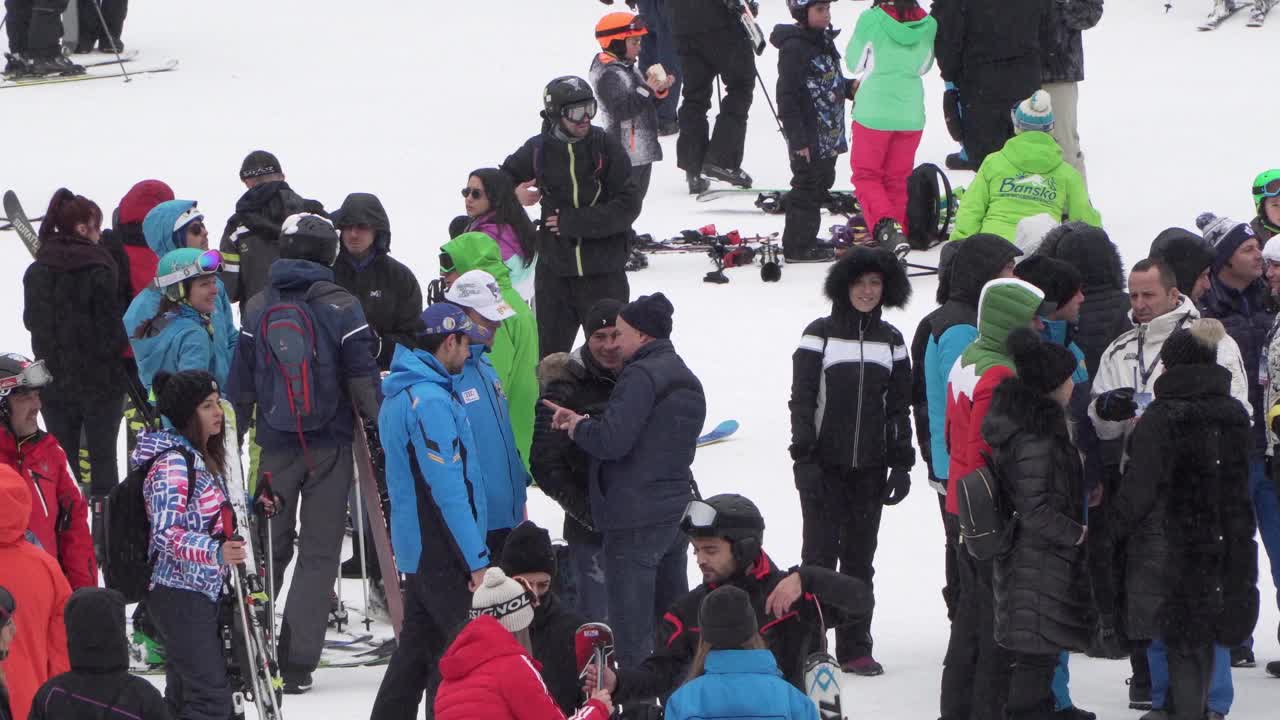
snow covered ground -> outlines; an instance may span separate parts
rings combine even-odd
[[[230,0],[220,3],[177,2],[137,4],[123,39],[149,59],[181,57],[180,71],[121,83],[109,80],[3,91],[0,96],[7,145],[3,185],[18,192],[33,217],[61,184],[97,200],[108,213],[131,184],[147,176],[167,180],[182,198],[197,199],[218,228],[243,190],[236,176],[242,156],[256,147],[276,152],[296,190],[335,208],[349,191],[375,192],[391,212],[395,255],[429,279],[450,218],[463,211],[458,193],[471,169],[496,164],[538,129],[541,87],[554,75],[585,74],[596,47],[591,28],[606,7],[587,0],[456,2]],[[1081,129],[1094,201],[1129,265],[1144,255],[1154,234],[1172,224],[1191,228],[1196,214],[1208,209],[1244,220],[1250,216],[1249,182],[1257,171],[1280,164],[1272,127],[1280,102],[1270,77],[1279,29],[1246,30],[1243,13],[1214,34],[1195,32],[1208,0],[1181,0],[1168,15],[1158,0],[1110,2],[1100,27],[1086,34],[1087,80],[1081,88]],[[631,278],[633,294],[663,290],[676,304],[674,343],[706,385],[710,423],[736,417],[743,427],[732,441],[700,451],[695,469],[704,493],[740,490],[760,503],[767,517],[766,548],[784,567],[799,560],[800,518],[787,456],[790,355],[804,324],[827,310],[819,292],[824,266],[787,267],[779,284],[763,284],[753,269],[730,269],[728,286],[702,283],[709,262],[701,256],[664,256]],[[942,534],[934,498],[918,469],[914,492],[902,505],[885,510],[877,564],[876,654],[888,670],[882,678],[847,678],[845,690],[852,717],[934,718],[947,625],[941,600]],[[686,195],[670,138],[637,230],[663,236],[709,223],[750,234],[782,230],[782,220],[755,212],[748,197],[699,205]],[[374,669],[320,671],[313,693],[285,701],[289,716],[366,717],[383,671]],[[1127,663],[1072,658],[1076,703],[1109,718],[1137,718],[1126,706]],[[757,92],[744,165],[761,187],[785,185],[789,178],[783,145],[761,94]],[[3,349],[27,352],[30,342],[21,322],[21,273],[29,259],[13,234],[0,245],[0,264],[9,268],[0,296],[10,311],[0,319]],[[1280,686],[1260,669],[1237,671],[1234,716],[1246,720],[1274,717]],[[939,163],[953,148],[940,117],[941,80],[927,79],[929,122],[917,160]],[[1275,632],[1278,618],[1264,555],[1260,588],[1264,600],[1256,647],[1259,662],[1280,659]],[[917,279],[913,304],[888,318],[907,334],[933,305],[935,279]],[[541,524],[559,528],[560,512],[534,490],[529,515]],[[864,3],[840,2],[832,8],[846,40]],[[781,0],[765,1],[762,25],[787,20]],[[758,65],[772,97],[776,55],[771,48]],[[937,252],[911,257],[931,265]],[[954,173],[953,182],[967,184],[969,173]]]

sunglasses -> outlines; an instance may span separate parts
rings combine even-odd
[[[207,229],[203,222],[196,221],[187,225],[187,234],[194,236],[199,236],[205,233]]]
[[[461,192],[462,196],[464,199],[469,197],[474,200],[484,199],[484,193],[482,189],[474,188],[463,188]]]
[[[190,264],[176,269],[172,272],[156,278],[154,282],[155,286],[162,289],[196,276],[213,274],[221,270],[223,266],[222,254],[217,250],[209,250],[202,253]]]
[[[562,116],[569,121],[576,124],[580,124],[588,122],[596,116],[598,110],[596,101],[590,100],[563,107],[562,112]]]
[[[1260,195],[1264,197],[1273,197],[1280,196],[1280,179],[1275,179],[1262,186],[1252,186],[1252,193],[1256,195]]]

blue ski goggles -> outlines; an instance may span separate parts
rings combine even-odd
[[[1280,178],[1269,182],[1264,185],[1256,185],[1252,187],[1252,194],[1268,198],[1280,196]]]

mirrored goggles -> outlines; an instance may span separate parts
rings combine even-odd
[[[680,521],[681,531],[687,534],[694,530],[714,529],[717,516],[717,512],[714,507],[701,500],[693,500],[687,504]]]
[[[221,270],[223,266],[222,254],[216,250],[209,250],[200,254],[193,263],[176,269],[172,272],[156,278],[155,287],[162,289],[196,276],[213,274]]]
[[[1252,191],[1253,194],[1265,197],[1273,197],[1280,196],[1280,177],[1261,186],[1253,186]]]
[[[598,109],[596,101],[591,100],[566,106],[562,110],[563,117],[573,123],[579,124],[588,122],[596,116]]]

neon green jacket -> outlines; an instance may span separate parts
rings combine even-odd
[[[1080,174],[1062,159],[1061,149],[1051,135],[1043,132],[1029,131],[1015,136],[1006,142],[1002,149],[986,158],[961,201],[951,239],[959,239],[979,233],[992,233],[1014,242],[1018,223],[1027,217],[1044,213],[1055,219],[1084,222],[1097,227],[1101,225],[1101,216],[1092,205]]]

